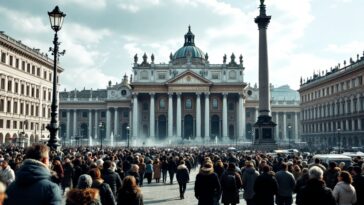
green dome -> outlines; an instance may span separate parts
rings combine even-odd
[[[191,58],[199,58],[203,59],[205,55],[198,47],[194,46],[184,46],[177,50],[173,57],[173,59],[187,58],[188,54],[189,56],[190,54]]]
[[[176,63],[183,63],[188,59],[186,58],[191,58],[193,64],[194,63],[201,63],[205,62],[205,59],[206,57],[203,51],[202,50],[195,46],[194,39],[195,36],[194,35],[191,31],[191,27],[189,25],[188,30],[188,32],[186,33],[184,37],[185,39],[184,46],[179,49],[174,53],[173,58],[171,55],[171,60],[172,60]]]

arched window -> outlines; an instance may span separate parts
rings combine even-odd
[[[163,99],[160,99],[159,105],[160,109],[165,109],[165,99],[161,98]]]
[[[186,98],[185,107],[187,109],[192,109],[192,101],[189,97],[187,100]]]
[[[218,109],[218,100],[215,98],[213,98],[213,100],[212,105],[213,109]]]

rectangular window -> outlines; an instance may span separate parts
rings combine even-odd
[[[52,81],[52,73],[49,73],[49,81],[53,82]]]
[[[52,100],[51,99],[51,92],[49,90],[48,95],[48,101]]]
[[[7,101],[7,112],[10,113],[11,111],[11,101],[9,101],[11,100]]]
[[[15,82],[15,84],[14,89],[15,87],[14,91],[17,95],[18,91],[18,82]]]
[[[0,119],[0,128],[4,128],[3,127],[4,120],[2,119]]]
[[[33,64],[32,69],[32,74],[35,75],[35,66]]]
[[[18,102],[15,101],[13,105],[13,113],[18,114]]]
[[[38,117],[39,115],[39,106],[36,106],[35,109],[35,116]]]
[[[36,92],[36,98],[39,98],[39,89],[37,87]]]
[[[12,81],[10,80],[8,80],[8,91],[11,92],[12,90]]]
[[[2,53],[1,56],[1,61],[2,63],[6,63],[6,53]]]
[[[22,61],[22,70],[25,71],[25,61]]]
[[[31,105],[30,108],[31,113],[30,111],[32,117],[33,115],[34,117],[34,105]]]
[[[27,63],[27,72],[30,73],[30,63]]]
[[[358,82],[359,86],[363,85],[363,77],[361,76],[358,77]]]
[[[42,117],[45,117],[46,116],[46,112],[44,111],[46,111],[44,106],[42,109]]]
[[[26,96],[29,96],[30,94],[30,86],[28,84],[26,87]]]
[[[3,77],[1,80],[1,89],[4,90],[5,90],[5,79]]]
[[[26,104],[25,108],[26,106],[26,115],[29,115],[29,104]]]
[[[17,121],[13,121],[13,129],[17,129]]]
[[[9,60],[9,65],[12,66],[13,66],[13,56],[10,55]]]
[[[128,118],[129,117],[129,113],[130,112],[127,111],[123,112],[123,114],[124,118]]]
[[[83,118],[87,118],[88,117],[88,113],[86,112],[82,112],[82,116]]]
[[[35,88],[33,86],[31,89],[31,97],[35,97]]]
[[[4,112],[4,99],[0,99],[0,111],[3,112]]]
[[[7,120],[6,123],[6,128],[9,129],[10,129],[11,125],[10,127],[11,123],[11,120]]]
[[[45,70],[43,73],[43,78],[46,79],[47,79],[47,72]]]
[[[15,62],[15,66],[18,70],[19,66],[19,60],[20,59],[16,58]]]
[[[24,95],[24,84],[21,84],[21,94]]]
[[[101,111],[101,116],[102,118],[106,117],[106,112],[104,110],[102,113]]]
[[[37,71],[37,75],[39,78],[40,74],[40,68],[38,66]]]
[[[23,115],[24,113],[24,103],[20,103],[20,114]]]
[[[219,73],[213,73],[211,74],[212,76],[211,75],[212,79],[216,80],[220,78]]]
[[[43,100],[46,100],[46,91],[44,89],[43,94]]]

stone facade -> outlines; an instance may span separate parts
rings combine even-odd
[[[13,143],[17,142],[20,144],[27,143],[27,144],[42,140],[47,140],[49,133],[45,128],[50,121],[50,111],[52,91],[52,84],[53,62],[46,54],[40,53],[39,49],[33,49],[10,37],[2,32],[0,34],[0,143]],[[62,68],[58,67],[58,73],[62,72]]]
[[[315,74],[310,78],[304,81],[301,78],[301,86],[299,90],[301,99],[302,140],[306,141],[310,144],[318,146],[343,147],[363,146],[364,142],[364,87],[363,81],[364,73],[364,55],[360,58],[358,54],[356,62],[351,57],[349,65],[344,62],[344,67],[337,66],[325,72]]]

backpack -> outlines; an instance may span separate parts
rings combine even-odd
[[[235,174],[230,174],[226,173],[222,176],[222,180],[221,181],[223,189],[229,191],[234,191],[238,188],[236,184]]]

